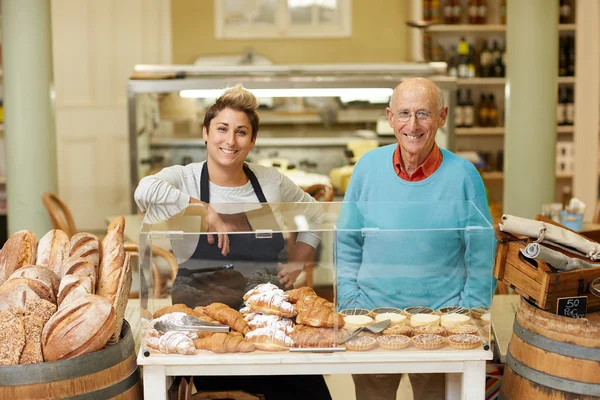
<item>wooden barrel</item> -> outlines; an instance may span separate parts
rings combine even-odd
[[[120,399],[139,399],[143,398],[140,380],[140,375],[136,360],[133,336],[129,324],[125,321],[122,329],[121,340],[116,344],[107,346],[102,350],[65,360],[26,365],[4,366],[0,367],[0,399],[93,399],[104,400],[113,398]]]
[[[543,311],[521,298],[521,303],[515,319],[514,327],[506,359],[501,398],[512,400],[530,399],[541,400],[584,400],[600,398],[600,322],[583,319],[575,319],[563,317]]]

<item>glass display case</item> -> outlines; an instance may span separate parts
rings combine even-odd
[[[206,147],[201,134],[205,111],[225,89],[239,83],[256,95],[259,100],[260,127],[254,149],[248,155],[247,162],[276,167],[303,189],[315,184],[332,184],[338,194],[343,195],[354,164],[364,152],[379,146],[396,143],[396,139],[388,123],[385,110],[394,87],[407,77],[421,76],[433,79],[443,91],[449,114],[445,127],[438,131],[436,141],[440,147],[454,152],[454,102],[456,98],[456,78],[446,77],[446,63],[408,63],[404,64],[386,64],[292,65],[212,67],[184,65],[150,66],[138,65],[128,84],[130,178],[132,195],[140,179],[165,167],[203,161],[206,157]],[[137,212],[133,203],[132,212]]]
[[[142,348],[139,363],[159,363],[167,357],[202,357],[213,353],[334,352],[447,352],[490,349],[490,308],[493,289],[494,230],[474,203],[445,201],[428,203],[384,202],[352,203],[346,202],[210,204],[181,206],[173,205],[154,206],[147,210],[140,235],[140,251]],[[174,283],[160,274],[155,254],[164,254],[165,249],[179,264]],[[309,286],[311,276],[319,268],[332,276],[332,297],[317,292]],[[226,232],[213,232],[215,214],[227,227]]]

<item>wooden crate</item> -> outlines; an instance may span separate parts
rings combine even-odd
[[[589,292],[591,282],[596,278],[600,277],[600,267],[562,272],[554,269],[544,262],[525,258],[520,250],[525,248],[532,239],[520,239],[508,233],[502,232],[496,227],[497,244],[494,269],[494,277],[505,284],[515,289],[517,293],[535,303],[539,308],[555,313],[556,309],[557,299],[562,297],[583,296],[588,296],[587,312],[600,311],[600,298]],[[559,251],[573,258],[585,258],[555,247],[543,244],[554,250]]]

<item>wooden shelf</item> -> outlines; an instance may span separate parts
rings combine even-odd
[[[561,84],[574,84],[575,82],[575,77],[573,76],[561,76],[563,77],[558,77],[558,83]]]
[[[506,85],[506,78],[485,78],[477,77],[475,78],[457,78],[457,85]]]
[[[504,135],[505,131],[505,127],[474,127],[470,128],[456,128],[455,132],[457,136],[499,136]],[[557,126],[557,134],[574,134],[574,126]]]
[[[284,124],[323,124],[323,119],[318,111],[310,110],[293,112],[291,111],[283,111],[263,109],[258,111],[261,124],[269,125]],[[384,107],[375,107],[370,109],[351,108],[338,110],[336,123],[375,123],[378,118],[386,116]],[[205,116],[200,114],[199,119],[202,120]]]
[[[559,24],[559,31],[564,32],[575,31],[576,29],[576,24]]]
[[[483,171],[482,176],[484,180],[500,180],[504,179],[504,173],[502,172],[497,171],[493,171],[491,172],[484,172]],[[556,178],[559,179],[569,179],[573,177],[573,174],[569,173],[559,173],[561,174],[556,174]]]
[[[562,134],[573,134],[575,130],[574,126],[570,125],[566,126],[558,126],[557,129],[557,133]]]
[[[505,32],[507,28],[505,24],[438,24],[431,26],[425,30],[428,33],[472,33]],[[576,24],[559,24],[558,29],[561,32],[568,32],[576,30]]]

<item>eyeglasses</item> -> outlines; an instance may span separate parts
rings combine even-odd
[[[438,114],[443,110],[441,109],[436,112],[432,113],[425,111],[417,111],[415,114],[416,119],[420,121],[427,121],[431,120],[433,116]],[[395,119],[401,122],[408,122],[411,118],[413,114],[407,111],[400,111],[396,113],[392,112],[391,114],[393,115]]]

